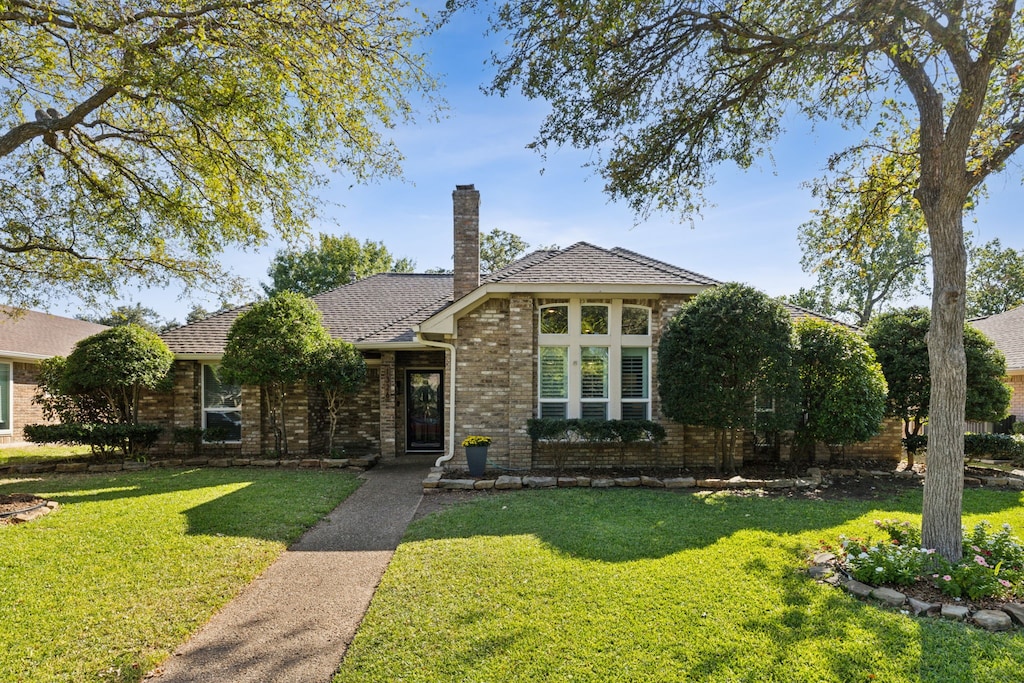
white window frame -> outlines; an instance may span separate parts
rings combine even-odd
[[[633,304],[624,304],[622,299],[600,300],[581,298],[569,298],[568,300],[552,301],[537,306],[538,347],[566,347],[568,351],[568,399],[540,399],[541,366],[538,350],[537,371],[538,385],[537,414],[542,415],[542,403],[563,402],[567,404],[566,415],[570,419],[581,417],[582,402],[607,401],[607,419],[621,419],[623,401],[621,383],[622,348],[647,348],[647,399],[624,399],[630,403],[647,403],[646,414],[651,417],[650,397],[652,392],[651,372],[653,311],[650,307]],[[585,347],[606,347],[608,351],[608,399],[583,399],[581,395],[581,350]],[[604,305],[608,307],[609,334],[583,334],[581,329],[582,321],[582,307],[586,305]],[[568,334],[541,334],[539,321],[544,309],[550,306],[568,306]],[[648,335],[621,335],[623,308],[637,308],[645,310],[648,316]]]
[[[8,366],[8,377],[5,389],[7,393],[7,408],[8,414],[5,416],[0,415],[0,417],[6,417],[8,428],[0,428],[0,434],[7,435],[12,435],[14,426],[13,424],[14,402],[14,363],[10,361],[0,361],[0,364]]]
[[[241,417],[242,409],[242,404],[240,399],[238,407],[206,407],[206,393],[205,389],[206,381],[206,368],[210,367],[212,372],[216,373],[219,363],[201,363],[201,377],[200,396],[202,420],[202,429],[207,430],[207,414],[214,413],[224,414],[237,412]],[[241,434],[238,440],[227,440],[222,443],[241,443]]]

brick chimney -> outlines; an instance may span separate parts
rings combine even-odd
[[[480,193],[472,185],[457,185],[453,195],[454,233],[454,297],[456,301],[480,286],[480,254],[479,215]]]

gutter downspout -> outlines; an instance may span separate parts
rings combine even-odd
[[[413,327],[416,341],[425,346],[449,350],[451,355],[450,391],[448,411],[449,415],[449,440],[448,452],[435,461],[434,466],[439,467],[444,463],[453,459],[455,447],[455,423],[456,377],[456,347],[449,343],[428,340],[422,337],[418,325]]]

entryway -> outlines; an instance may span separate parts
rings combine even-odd
[[[441,452],[444,447],[444,379],[442,370],[406,370],[406,450],[412,452]]]

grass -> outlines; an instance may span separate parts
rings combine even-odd
[[[30,524],[0,527],[0,669],[1,681],[137,681],[262,571],[296,538],[359,486],[351,474],[239,469],[199,469],[195,470],[158,470],[112,475],[73,475],[0,481],[0,493],[31,492],[60,502],[60,510]]]
[[[91,456],[91,452],[89,446],[77,446],[45,445],[32,445],[4,447],[0,448],[0,465],[16,464],[40,462],[48,460],[70,460],[80,458],[87,458]]]
[[[876,501],[820,501],[627,489],[606,491],[564,489],[496,495],[425,518],[413,525],[394,557],[334,683],[402,681],[716,681],[927,681],[934,682],[1019,680],[1024,667],[1024,634],[994,634],[951,622],[917,619],[870,605],[807,579],[802,570],[807,551],[840,535],[879,536],[871,521],[877,518],[920,519],[920,491]],[[984,518],[1024,531],[1024,497],[1017,492],[966,490],[964,522],[970,526]]]

